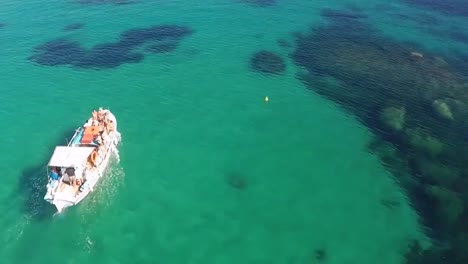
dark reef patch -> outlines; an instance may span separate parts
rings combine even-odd
[[[399,10],[401,9],[393,4],[387,3],[376,3],[374,7],[374,10],[378,12],[388,12],[392,11]]]
[[[63,28],[63,31],[72,31],[80,29],[84,27],[84,24],[82,23],[73,23],[68,25]]]
[[[284,39],[278,39],[277,42],[278,46],[282,47],[283,48],[290,48],[294,46],[286,40]]]
[[[449,35],[452,39],[462,43],[468,44],[468,33],[464,32],[462,29],[454,29],[448,33]]]
[[[49,220],[56,211],[54,206],[44,201],[45,189],[48,180],[46,176],[48,160],[43,160],[42,162],[24,169],[19,177],[18,186],[18,192],[20,197],[23,201],[22,209],[26,215],[37,221]],[[49,146],[49,152],[53,151],[55,147],[54,146],[63,144],[64,139],[74,133],[74,127],[63,131],[56,143]]]
[[[6,23],[1,23],[0,21],[0,29],[6,26]]]
[[[468,53],[457,52],[457,56],[448,60],[452,66],[453,65],[458,69],[463,72],[464,76],[468,76]]]
[[[49,66],[63,66],[65,65],[78,68],[93,68],[98,69],[113,68],[125,63],[137,63],[143,60],[144,56],[140,48],[146,44],[154,48],[154,45],[159,45],[159,51],[169,52],[175,49],[179,41],[192,33],[191,29],[183,26],[171,25],[165,25],[161,26],[155,26],[147,28],[132,29],[122,33],[118,42],[99,44],[90,49],[82,47],[80,43],[63,38],[52,40],[36,47],[33,54],[29,59],[39,64]],[[160,43],[162,41],[171,41],[173,47],[167,44],[165,46]]]
[[[235,172],[230,172],[225,176],[226,178],[226,182],[233,188],[239,190],[244,190],[248,187],[248,183],[246,177],[243,175],[239,173]]]
[[[440,22],[438,18],[429,13],[425,12],[425,10],[419,11],[412,11],[402,10],[399,6],[397,2],[396,5],[391,5],[388,3],[379,3],[374,6],[373,11],[381,14],[385,14],[397,20],[407,21],[411,21],[421,26],[431,26],[438,25]]]
[[[421,23],[420,27],[421,31],[425,32],[433,36],[437,36],[438,37],[456,41],[461,43],[468,44],[468,35],[465,31],[465,30],[456,26],[453,26],[449,28],[445,28],[437,27],[437,25],[431,25],[427,23],[421,22]]]
[[[405,21],[411,21],[421,26],[427,27],[431,26],[435,26],[439,24],[441,22],[437,18],[428,14],[422,13],[411,13],[407,14],[396,11],[389,14],[397,19]]]
[[[125,5],[129,4],[136,3],[136,0],[74,0],[76,3],[90,5],[99,5],[106,4],[121,5]]]
[[[65,39],[57,39],[36,47],[35,54],[29,58],[42,65],[51,66],[61,66],[66,65],[79,68],[113,68],[125,63],[137,63],[143,60],[143,54],[132,51],[131,47],[125,46],[118,43],[100,44],[94,47],[90,50],[82,47],[79,43]]]
[[[440,19],[432,15],[425,12],[403,12],[400,10],[390,10],[388,11],[382,11],[385,13],[392,19],[391,23],[404,26],[409,26],[405,23],[408,22],[413,23],[415,27],[424,32],[432,35],[433,36],[438,36],[443,38],[447,38],[463,43],[468,43],[468,35],[465,25],[453,25],[448,28],[444,27]]]
[[[424,250],[421,246],[419,242],[415,240],[411,240],[408,244],[406,251],[404,254],[405,264],[431,264],[452,263],[444,261],[446,259],[443,253],[439,250]],[[455,264],[456,262],[452,262]]]
[[[383,206],[390,210],[395,209],[395,208],[400,206],[400,202],[396,200],[389,198],[382,198],[380,202]]]
[[[296,34],[296,50],[290,55],[295,63],[305,70],[298,75],[308,89],[335,102],[354,115],[364,124],[372,130],[378,139],[369,146],[369,150],[378,155],[383,163],[406,190],[413,205],[423,218],[423,224],[430,228],[432,237],[448,247],[419,250],[412,244],[408,251],[418,253],[407,255],[408,263],[468,263],[468,212],[466,204],[468,200],[468,87],[466,68],[458,67],[468,60],[462,53],[456,60],[434,54],[415,44],[398,42],[382,34],[359,17],[336,15],[332,11],[332,15],[326,15],[330,23],[312,30],[306,34]],[[398,207],[394,200],[383,199],[381,204],[390,209]],[[418,254],[425,255],[414,258]]]
[[[272,6],[276,4],[276,0],[236,0],[239,2],[245,3],[253,6],[260,7],[267,7]]]
[[[250,60],[250,68],[255,71],[264,73],[269,74],[280,74],[284,72],[286,68],[286,65],[283,59],[278,55],[270,51],[262,50],[254,53]]]
[[[162,43],[155,44],[149,45],[146,49],[146,51],[157,54],[166,53],[172,52],[172,51],[176,50],[178,42],[164,42]]]
[[[341,10],[329,8],[324,8],[326,9],[322,9],[321,14],[322,17],[325,17],[333,20],[337,20],[358,19],[362,19],[367,18],[367,15],[366,15],[362,13],[357,9],[347,9]]]
[[[402,0],[409,4],[418,6],[422,7],[450,15],[463,16],[468,16],[468,1],[464,0],[447,0],[443,1],[433,0]]]
[[[325,249],[317,249],[315,250],[314,251],[314,256],[315,260],[319,262],[323,262],[325,261],[327,257],[327,253],[326,253]]]
[[[19,186],[18,187],[20,196],[23,200],[23,211],[34,220],[40,221],[52,216],[55,211],[54,207],[43,200],[44,194],[44,189],[47,184],[46,167],[47,161],[45,161],[40,165],[32,166],[23,170],[20,176]]]

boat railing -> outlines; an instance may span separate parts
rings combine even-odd
[[[57,189],[59,189],[60,185],[61,185],[63,180],[63,176],[61,176],[58,181],[57,185],[53,188],[53,193],[55,194]]]
[[[54,194],[59,185],[60,185],[61,181],[61,177],[59,178],[58,183],[56,186],[53,186],[51,185],[53,181],[51,177],[49,176],[50,174],[49,168],[50,167],[46,166],[46,174],[48,178],[48,185],[53,187],[50,189],[52,194]]]
[[[73,145],[76,138],[82,131],[84,129],[81,127],[77,127],[79,128],[75,129],[75,132],[71,139],[67,144],[69,146]]]

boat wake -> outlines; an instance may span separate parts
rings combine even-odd
[[[120,156],[117,147],[121,141],[122,136],[117,130],[117,121],[114,115],[108,110],[99,108],[99,111],[93,110],[92,115],[83,125],[78,128],[70,141],[64,146],[56,146],[47,167],[48,182],[46,186],[47,190],[44,199],[49,203],[55,206],[59,213],[68,207],[74,206],[84,200],[84,198],[98,189],[106,192],[108,187],[111,187],[113,183],[103,179],[106,173],[108,179],[113,172],[115,165],[120,163]],[[102,183],[104,188],[98,188],[98,182]]]
[[[122,141],[121,133],[117,131],[116,130],[115,141],[116,139],[115,145],[120,147],[122,144],[121,139]],[[114,148],[113,152],[114,158],[117,163],[120,163],[120,157],[119,152],[117,148]]]
[[[104,174],[99,183],[89,196],[88,200],[83,201],[83,206],[77,208],[81,215],[84,216],[89,217],[89,214],[94,214],[106,207],[113,204],[113,199],[117,193],[120,187],[123,182],[123,178],[125,175],[123,168],[120,165],[120,157],[118,149],[114,148],[110,157],[108,166]],[[52,217],[55,218],[61,218],[65,217],[65,213],[68,208],[64,208],[61,212],[55,212]],[[118,132],[119,141],[119,145],[121,145],[121,136]]]
[[[114,199],[123,183],[123,181],[125,174],[123,168],[120,164],[120,160],[117,151],[116,155],[111,158],[108,169],[107,169],[99,183],[94,190],[89,196],[89,200],[83,201],[83,206],[79,207],[82,211],[83,215],[93,214],[98,212],[102,210],[106,207],[114,204]]]
[[[119,162],[120,164],[120,157],[119,152],[117,148],[115,148],[114,151],[114,158],[118,164]]]
[[[19,241],[23,236],[24,232],[26,228],[30,223],[32,219],[31,220],[32,216],[24,215],[12,223],[11,227],[7,228],[6,230],[2,231],[4,235],[4,242],[6,242]]]

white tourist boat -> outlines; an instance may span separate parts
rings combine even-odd
[[[55,206],[59,212],[66,208],[77,204],[85,198],[95,187],[99,180],[103,175],[108,165],[112,154],[118,155],[117,146],[121,140],[121,136],[117,129],[117,120],[110,110],[99,108],[99,110],[93,110],[91,118],[82,126],[77,129],[67,146],[56,146],[56,147],[47,167],[47,173],[49,180],[47,186],[47,192],[44,199]]]

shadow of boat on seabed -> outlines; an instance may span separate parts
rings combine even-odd
[[[48,181],[46,173],[46,168],[49,160],[49,156],[44,157],[44,161],[38,164],[25,168],[21,173],[18,185],[19,194],[22,201],[22,210],[26,215],[34,220],[43,220],[51,217],[56,212],[55,208],[46,202],[43,198],[46,191],[46,186]],[[63,136],[57,141],[55,145],[50,146],[50,154],[51,154],[56,145],[65,145],[65,139],[74,133],[74,129],[69,129],[63,132]]]

